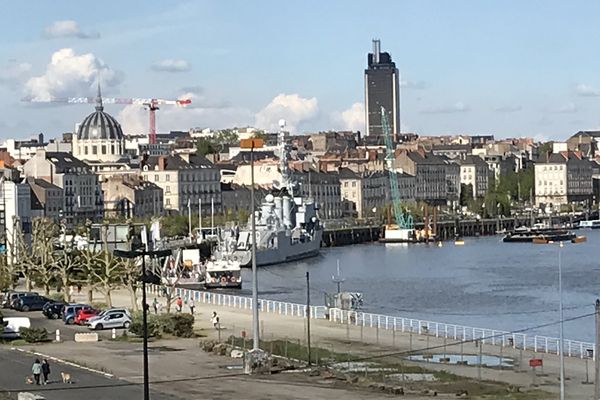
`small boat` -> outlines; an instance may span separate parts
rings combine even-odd
[[[576,237],[576,234],[570,231],[561,229],[549,229],[533,230],[534,229],[528,231],[510,232],[503,238],[503,242],[510,243],[544,243],[562,241],[570,241]]]
[[[571,243],[583,243],[587,241],[587,237],[585,236],[576,236],[575,238],[571,239]]]

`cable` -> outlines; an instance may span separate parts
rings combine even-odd
[[[501,333],[494,335],[484,336],[477,338],[448,343],[444,345],[440,345],[406,351],[394,352],[356,358],[348,361],[353,362],[395,356],[409,355],[414,353],[432,350],[461,344],[481,341],[487,339],[521,333],[536,329],[537,329],[558,324],[562,321],[556,321],[554,322],[548,323],[507,332]],[[586,314],[565,319],[561,322],[567,322],[588,317],[595,315],[595,313]]]

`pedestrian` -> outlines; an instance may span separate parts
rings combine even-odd
[[[178,296],[176,300],[177,313],[182,311],[183,301],[181,297],[182,296]]]
[[[40,375],[42,371],[42,366],[39,360],[40,359],[35,359],[35,360],[32,366],[32,373],[34,377],[34,380],[36,385],[40,385]]]
[[[156,297],[154,297],[152,305],[153,305],[153,307],[155,314],[158,314],[158,302]]]
[[[219,329],[219,318],[216,312],[213,312],[211,319],[211,322],[215,328],[215,329]]]
[[[188,305],[190,309],[191,314],[194,315],[194,310],[195,306],[194,302],[192,298],[190,298],[188,302]]]
[[[43,359],[41,368],[43,376],[43,384],[46,385],[49,383],[50,367],[50,366],[47,360],[45,359]]]

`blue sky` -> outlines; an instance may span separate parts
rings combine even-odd
[[[192,96],[193,106],[184,110],[166,106],[157,114],[158,131],[187,129],[193,126],[216,128],[247,124],[272,129],[279,118],[286,118],[294,132],[349,128],[362,130],[363,72],[372,38],[380,38],[383,50],[391,53],[403,77],[401,117],[404,130],[424,134],[468,133],[545,138],[563,138],[580,129],[600,129],[600,27],[596,19],[600,12],[600,3],[589,1],[378,1],[253,1],[107,1],[99,2],[60,1],[4,4],[0,42],[0,104],[4,112],[0,124],[0,138],[27,137],[40,131],[52,136],[72,130],[77,122],[94,109],[89,105],[34,105],[21,102],[20,97],[83,96],[94,94],[96,70],[100,69],[105,96],[176,98],[183,95]],[[138,106],[106,108],[120,120],[127,132],[145,131],[147,114]]]

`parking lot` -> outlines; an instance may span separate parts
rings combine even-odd
[[[31,322],[31,327],[42,327],[47,329],[49,333],[49,338],[55,340],[56,329],[60,330],[60,341],[73,341],[75,333],[82,332],[92,332],[87,326],[71,325],[66,325],[61,319],[53,320],[46,318],[41,311],[20,312],[15,310],[4,308],[2,311],[4,317],[29,317]],[[98,333],[100,338],[108,339],[111,338],[112,330],[108,329],[109,330],[93,331]],[[117,329],[117,335],[121,335],[124,329]]]

